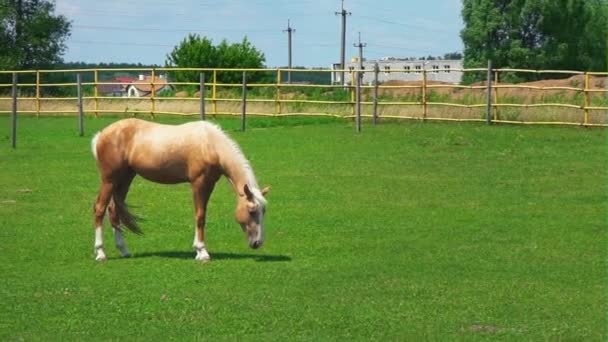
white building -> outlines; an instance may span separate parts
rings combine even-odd
[[[373,84],[374,80],[374,65],[377,63],[379,67],[378,82],[381,83],[392,80],[409,81],[419,81],[423,79],[423,74],[422,70],[426,70],[427,81],[438,81],[455,84],[461,83],[463,72],[455,70],[463,69],[462,60],[418,60],[402,59],[390,57],[377,60],[363,60],[363,84]],[[357,70],[359,66],[358,58],[353,58],[351,61],[346,63],[345,70]],[[332,72],[332,84],[338,84],[342,83],[340,78],[343,73],[339,72]],[[352,73],[347,71],[344,76],[345,80],[345,84],[351,84],[353,77]],[[340,64],[336,63],[332,65],[332,70],[340,70]]]

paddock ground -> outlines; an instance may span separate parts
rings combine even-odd
[[[0,115],[0,285],[0,340],[249,340],[262,338],[266,340],[404,340],[415,339],[448,340],[497,338],[512,340],[606,340],[606,332],[608,175],[607,130],[598,128],[491,125],[473,123],[401,122],[384,121],[376,126],[364,121],[362,134],[356,134],[351,120],[321,118],[250,118],[246,132],[238,132],[239,121],[225,117],[215,120],[237,140],[252,163],[259,182],[272,185],[266,222],[266,243],[261,250],[250,250],[233,217],[235,199],[226,181],[220,181],[210,201],[207,240],[212,262],[198,265],[192,252],[193,214],[190,191],[187,185],[163,186],[136,179],[128,199],[143,221],[144,236],[127,235],[126,241],[134,256],[123,260],[110,243],[106,243],[109,261],[96,264],[93,253],[92,206],[99,181],[89,147],[92,135],[118,117],[85,118],[85,137],[79,137],[76,117],[19,117],[16,150],[10,148],[10,118]],[[175,123],[195,119],[157,117],[157,121]],[[113,240],[106,229],[106,242]]]

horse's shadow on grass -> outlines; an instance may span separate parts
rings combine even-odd
[[[293,259],[290,256],[280,255],[248,254],[221,252],[212,253],[210,252],[211,260],[234,260],[251,259],[257,262],[289,262]],[[131,258],[146,258],[153,257],[170,258],[194,260],[195,252],[189,251],[160,251],[156,252],[135,253]]]

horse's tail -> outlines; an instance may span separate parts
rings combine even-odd
[[[98,160],[97,153],[97,142],[101,132],[97,132],[92,139],[91,143],[91,147],[93,155],[96,160]]]
[[[138,223],[139,217],[131,213],[128,209],[127,204],[123,201],[116,199],[116,196],[113,196],[112,201],[114,204],[114,208],[118,217],[120,221],[127,229],[136,234],[141,235],[143,234],[142,230],[139,227]]]

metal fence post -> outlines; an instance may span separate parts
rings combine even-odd
[[[241,124],[241,130],[245,132],[246,126],[246,98],[247,92],[246,85],[247,87],[246,76],[246,71],[243,71],[242,88],[242,103]]]
[[[360,70],[356,71],[356,89],[355,94],[356,114],[356,130],[358,133],[361,132],[361,85],[362,73]]]
[[[379,86],[378,82],[379,76],[379,66],[377,62],[374,65],[374,85],[373,106],[373,124],[375,125],[377,124],[378,112],[377,114],[378,104],[378,88]]]
[[[200,83],[199,87],[200,99],[200,112],[201,120],[205,121],[205,77],[204,72],[200,72]]]
[[[16,147],[16,132],[17,110],[17,73],[13,72],[12,77],[12,106],[11,123],[12,121],[11,128],[11,145],[14,150]]]
[[[84,124],[83,103],[82,81],[81,74],[77,72],[76,78],[77,76],[77,98],[78,98],[77,102],[79,121],[79,134],[80,136],[84,136]]]
[[[491,60],[488,60],[487,81],[487,97],[486,120],[486,124],[490,125],[492,122],[492,64]]]

